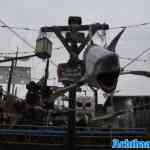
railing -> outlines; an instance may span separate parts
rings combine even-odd
[[[0,129],[0,144],[23,145],[27,145],[49,147],[60,147],[65,145],[66,141],[67,132],[67,128],[65,127],[57,127],[53,126],[49,127],[45,126],[33,126],[29,125],[27,126],[23,125],[19,126],[19,125],[11,129],[3,128]],[[111,147],[111,142],[113,138],[126,139],[124,138],[133,139],[141,139],[145,140],[149,138],[150,140],[150,134],[148,129],[105,129],[90,127],[81,128],[83,127],[79,128],[76,128],[76,139],[75,137],[76,142],[76,146],[81,149],[92,150],[97,149],[103,147]]]

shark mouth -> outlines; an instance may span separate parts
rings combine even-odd
[[[97,77],[97,81],[102,90],[107,93],[110,93],[114,91],[117,85],[119,74],[120,71],[119,70],[117,71],[106,73],[99,74]]]

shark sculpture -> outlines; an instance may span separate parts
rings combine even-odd
[[[110,44],[105,48],[97,45],[96,44],[92,44],[86,48],[84,55],[85,64],[85,68],[86,72],[85,75],[88,80],[88,84],[91,86],[95,87],[100,88],[105,92],[110,93],[115,90],[120,72],[121,68],[120,66],[119,57],[116,53],[116,47],[119,40],[122,34],[124,33],[125,29],[124,29],[118,34],[117,34]]]

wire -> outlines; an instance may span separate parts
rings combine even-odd
[[[119,56],[119,58],[125,60],[130,61],[134,59],[135,58],[131,58],[127,57],[129,58],[125,57]],[[140,62],[150,62],[150,60],[144,59],[138,59],[135,61]]]
[[[6,55],[16,54],[16,51],[12,50],[14,51],[13,53],[11,50],[7,51],[7,52],[2,50],[2,52],[0,49],[0,55]],[[19,51],[18,54],[25,54],[34,53],[34,51]],[[58,50],[63,48],[65,47],[58,47],[54,48],[54,49]],[[0,56],[0,57],[1,57],[2,56]]]
[[[6,26],[8,30],[9,30],[14,34],[20,39],[27,45],[31,48],[35,50],[35,48],[25,39],[19,34],[15,31],[3,21],[0,19],[0,23],[4,25],[2,26]]]
[[[12,33],[13,33],[27,45],[31,48],[35,50],[35,48],[25,39],[12,29],[21,30],[36,31],[40,31],[36,29],[27,28],[23,27],[24,28],[13,26],[8,26],[4,21],[0,20],[0,23],[4,25],[1,25],[0,27],[9,29]],[[147,25],[150,25],[150,22],[146,22],[144,23],[138,24],[128,25],[118,26],[109,28],[109,30],[111,30],[123,28],[132,28],[139,27]],[[136,61],[138,61],[139,56],[140,57],[145,53],[150,50],[150,48],[148,48],[135,58],[134,59],[130,59],[131,61],[124,66],[123,68],[126,68],[127,67]],[[56,66],[58,66],[52,61],[51,59],[51,63]],[[123,57],[120,59],[127,59],[129,60],[129,58],[123,58]],[[58,49],[62,49],[60,48],[55,48]]]
[[[150,22],[144,22],[146,23],[137,24],[127,25],[117,26],[109,28],[109,30],[121,29],[120,28],[122,29],[123,28],[134,28],[143,26],[150,25]]]
[[[16,54],[16,52],[0,52],[0,55],[9,55]],[[22,51],[18,52],[18,54],[25,54],[34,53],[34,51]]]
[[[122,68],[123,70],[128,67],[128,66],[132,64],[139,59],[139,58],[150,50],[150,48],[148,48],[143,51],[136,57],[128,63]]]
[[[148,48],[146,49],[140,53],[137,57],[133,58],[129,58],[121,57],[120,55],[120,58],[125,60],[129,60],[130,62],[126,64],[123,68],[124,69],[136,61],[148,62],[150,60],[138,60],[139,58],[150,50],[150,48]],[[118,26],[109,28],[109,30],[119,29],[122,28],[120,29],[125,28],[132,28],[139,27],[143,26],[150,25],[150,22],[146,22],[144,23],[138,24],[128,25]]]
[[[55,81],[56,80],[55,76],[54,78],[49,78],[46,80],[51,81]],[[42,78],[38,78],[32,77],[33,80],[38,80],[38,81]]]
[[[40,30],[26,27],[20,27],[12,26],[8,26],[11,27],[12,29],[19,30],[32,31],[34,31],[39,32]],[[7,28],[9,27],[6,25],[1,25],[0,27],[3,28]]]
[[[130,64],[126,64],[128,65],[124,67],[127,67],[129,65],[131,64],[129,63],[132,63],[136,61],[139,62],[150,62],[150,60],[142,59],[139,60],[139,56],[140,57],[145,53],[148,51],[149,51],[150,48],[149,47],[147,51],[147,49],[144,51],[139,55],[135,58],[128,58],[120,56],[118,57],[121,59],[127,60],[132,62],[128,63]],[[102,39],[102,37],[105,36],[105,45],[106,43],[106,33],[103,35],[101,35],[98,31],[97,34],[101,41]],[[118,27],[120,28],[124,28],[127,26],[121,26],[123,27]],[[143,24],[141,25],[143,25],[147,24],[145,23]],[[132,25],[131,25],[132,27],[134,26]],[[137,25],[136,24],[136,26],[137,26]]]
[[[3,21],[0,19],[0,23],[4,25],[3,26],[7,27],[8,31],[9,30],[14,34],[28,46],[33,49],[36,50],[36,48],[31,45],[28,41],[15,31]],[[50,59],[51,64],[54,64],[52,65],[57,66],[57,64],[56,64],[51,60]],[[6,60],[5,59],[5,61],[6,61]]]
[[[9,59],[0,60],[0,63],[11,61],[16,60],[22,59],[26,59],[37,56],[35,54],[31,54],[33,55],[30,55],[18,57],[17,58],[15,57],[7,58]]]
[[[147,22],[139,24],[134,24],[130,25],[132,24],[128,25],[125,25],[115,26],[108,29],[111,30],[123,28],[133,28],[147,25],[150,25],[150,22]],[[41,29],[37,29],[26,27],[21,27],[13,26],[1,25],[0,27],[2,28],[6,28],[10,27],[11,29],[20,30],[30,31],[34,31],[39,32],[40,30]]]

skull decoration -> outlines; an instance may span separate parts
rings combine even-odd
[[[89,119],[93,117],[94,117],[95,109],[95,103],[94,98],[86,96],[79,96],[81,97],[77,97],[76,104],[76,114],[77,118],[75,119],[80,120],[80,118],[82,118],[85,114],[88,118]]]

